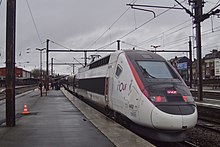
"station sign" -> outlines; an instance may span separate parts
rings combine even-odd
[[[185,63],[178,63],[177,65],[177,69],[180,70],[186,70],[187,68],[187,62],[183,62]]]

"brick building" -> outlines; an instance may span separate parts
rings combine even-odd
[[[31,72],[29,71],[27,71],[22,68],[15,67],[15,72],[16,78],[30,78],[31,76]],[[0,79],[5,79],[6,75],[6,67],[2,67],[1,69],[0,67]]]
[[[212,50],[211,53],[205,55],[205,56],[202,60],[202,71],[203,79],[220,79],[220,51],[216,50]],[[189,73],[190,75],[189,68],[189,60],[188,58],[184,56],[185,57],[177,57],[170,59],[170,63],[174,66],[186,82],[187,81],[189,80]],[[195,58],[194,61],[192,63],[192,71],[193,79],[197,79],[198,78],[197,73],[197,61]]]
[[[219,79],[220,77],[220,51],[216,50],[212,50],[212,53],[206,54],[204,58],[205,62],[205,78],[210,79]]]

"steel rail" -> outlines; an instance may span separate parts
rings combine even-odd
[[[32,89],[37,87],[37,85],[29,85],[25,86],[20,86],[14,89],[16,89],[16,95],[27,91],[32,90]],[[6,99],[6,95],[5,90],[2,90],[0,93],[0,101],[5,100]]]

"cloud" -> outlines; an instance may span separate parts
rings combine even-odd
[[[188,38],[188,36],[192,36],[192,32],[191,20],[188,24],[189,26],[184,29],[180,30],[181,26],[174,28],[176,26],[182,23],[190,18],[188,14],[181,10],[171,10],[161,15],[159,14],[166,10],[164,9],[158,9],[146,8],[154,11],[158,17],[155,19],[151,20],[153,17],[152,13],[130,9],[121,17],[121,16],[129,7],[125,5],[133,0],[72,0],[28,0],[30,8],[40,35],[40,39],[44,42],[48,39],[52,40],[67,47],[75,49],[92,48],[99,48],[119,39],[130,44],[139,45],[143,48],[147,48],[151,49],[150,45],[154,44],[173,49],[180,47],[183,48],[188,48],[188,44],[183,44]],[[41,45],[26,2],[26,0],[17,2],[17,21],[16,62],[26,62],[27,59],[31,62],[24,67],[30,70],[39,66],[39,52],[35,50],[38,48],[46,47],[45,42]],[[0,37],[1,59],[5,61],[5,27],[6,5],[4,0],[0,8]],[[67,53],[51,53],[49,58],[53,57],[59,61],[64,62],[75,62],[73,56],[83,62],[81,58],[85,54]],[[213,34],[209,34],[208,38],[203,36],[204,53],[209,52],[213,46],[217,46],[219,48],[218,38],[219,38],[218,32],[214,32]],[[155,1],[137,0],[136,4],[142,4],[168,6],[172,6],[175,4],[173,0],[159,0]],[[55,71],[62,73],[70,73],[71,66],[56,66]],[[202,23],[202,30],[211,29],[210,18]],[[204,12],[208,12],[213,7],[217,1],[213,1],[214,4],[210,3],[205,3]],[[220,18],[214,17],[214,27],[218,27]],[[166,59],[176,54],[164,53],[162,54]],[[52,43],[50,43],[50,48],[63,48]],[[132,48],[132,45],[122,44],[122,48]],[[108,48],[117,48],[117,43],[107,47]],[[187,2],[183,2],[184,6],[191,9]],[[26,48],[31,48],[31,53],[26,53]],[[20,52],[23,53],[21,57],[18,56]],[[182,37],[184,39],[178,42]],[[120,19],[116,22],[116,21],[120,16]],[[98,39],[101,35],[103,36],[99,39]],[[181,53],[176,55],[183,55]],[[2,61],[1,65],[4,65]],[[102,35],[105,31],[106,33]]]

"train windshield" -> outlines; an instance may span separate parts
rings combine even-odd
[[[151,61],[137,61],[137,63],[141,69],[142,72],[145,77],[145,78],[158,79],[164,78],[169,79],[175,78],[173,76],[173,75],[165,62]]]

